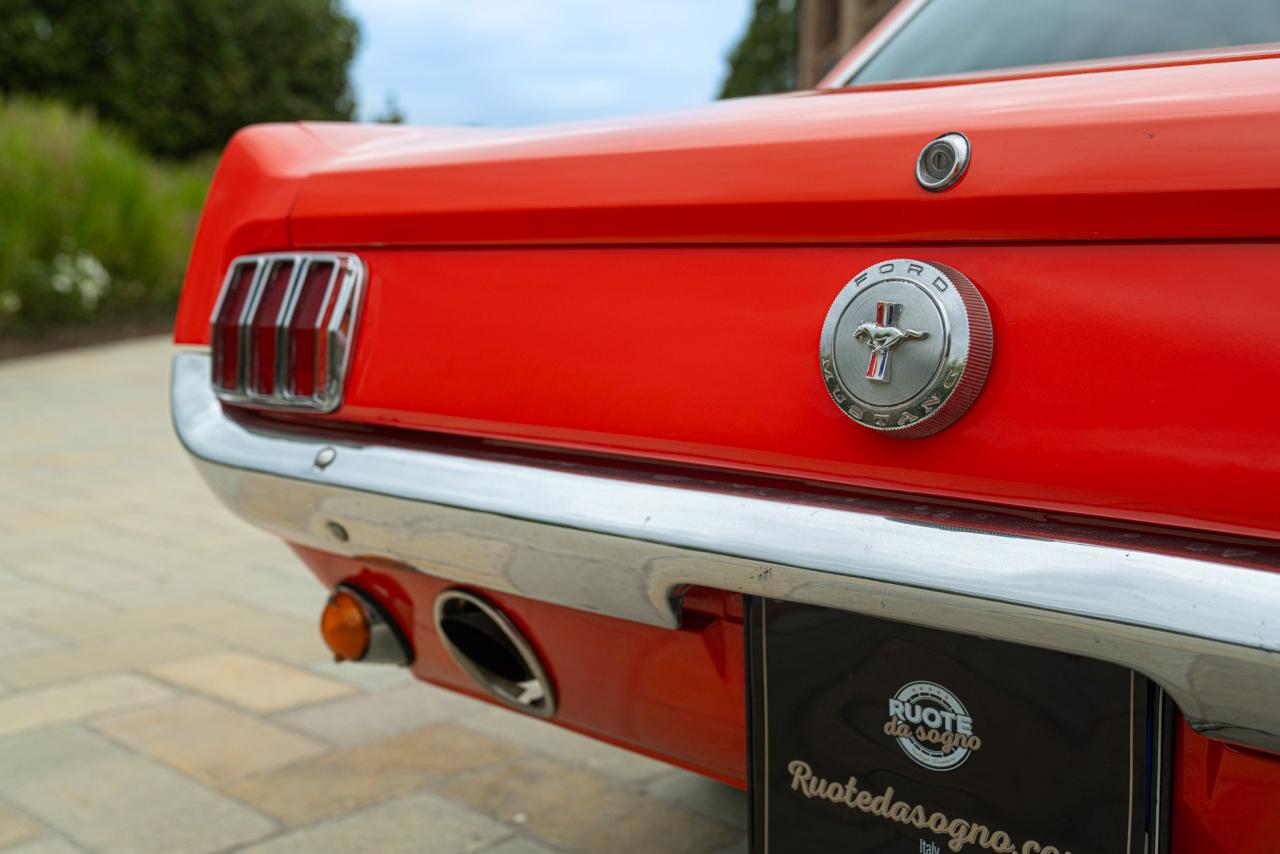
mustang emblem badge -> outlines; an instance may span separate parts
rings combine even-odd
[[[890,358],[893,348],[905,340],[927,338],[928,332],[908,329],[899,329],[896,325],[902,306],[896,303],[879,302],[877,306],[877,320],[863,323],[854,330],[854,338],[863,342],[872,350],[865,377],[874,382],[885,383],[889,382]]]
[[[993,354],[992,324],[984,299],[975,286],[961,273],[944,265],[909,259],[893,259],[876,264],[859,273],[843,287],[831,306],[822,329],[819,351],[823,381],[835,404],[850,418],[869,429],[902,437],[928,436],[954,423],[973,402],[985,381]]]

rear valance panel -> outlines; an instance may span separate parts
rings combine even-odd
[[[363,253],[371,280],[345,405],[334,418],[723,466],[863,487],[1265,536],[1280,532],[1273,496],[1280,493],[1280,463],[1271,393],[1280,383],[1275,332],[1276,290],[1269,274],[1280,260],[1276,245],[1076,245],[1014,247],[714,248],[545,249],[380,251]],[[946,431],[920,441],[877,435],[851,422],[831,403],[818,368],[818,337],[828,306],[850,276],[874,262],[904,256],[945,263],[972,278],[991,308],[996,350],[989,378],[971,410]]]

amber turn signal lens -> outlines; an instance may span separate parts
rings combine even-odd
[[[359,660],[363,658],[370,644],[371,630],[364,608],[354,595],[340,590],[332,594],[322,613],[321,630],[325,642],[335,656],[336,661]]]

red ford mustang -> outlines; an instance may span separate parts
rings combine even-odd
[[[202,220],[177,320],[172,402],[177,431],[210,486],[237,514],[285,539],[333,593],[321,629],[338,658],[409,665],[418,676],[750,789],[753,849],[763,852],[1270,852],[1280,850],[1280,450],[1276,437],[1280,245],[1280,48],[1280,8],[1268,0],[1086,2],[933,0],[905,4],[811,92],[725,102],[670,116],[513,131],[318,125],[259,126],[238,133],[223,156]]]

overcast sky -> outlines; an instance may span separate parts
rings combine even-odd
[[[410,122],[418,124],[511,126],[663,110],[699,103],[714,98],[724,77],[726,55],[745,28],[753,0],[395,0],[345,0],[362,28],[362,44],[353,69],[361,117],[368,119],[382,113],[388,93],[393,93]]]

